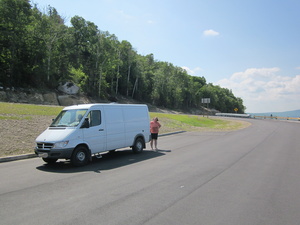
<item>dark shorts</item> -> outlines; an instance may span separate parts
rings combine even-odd
[[[152,139],[156,139],[157,141],[158,137],[158,133],[151,133],[151,137]]]

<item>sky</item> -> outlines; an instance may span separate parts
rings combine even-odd
[[[241,97],[248,113],[277,112],[300,110],[300,0],[150,0],[36,0],[32,0],[31,3],[35,3],[43,13],[48,5],[53,6],[66,21],[66,25],[71,26],[69,20],[76,15],[96,24],[99,30],[115,34],[119,41],[125,40],[129,41],[137,52],[142,55],[154,54],[155,60],[168,62],[185,69],[189,75],[205,77],[207,82],[221,87],[230,89],[236,97]]]

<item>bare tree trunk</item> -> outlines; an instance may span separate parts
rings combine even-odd
[[[138,76],[135,81],[135,82],[132,94],[132,99],[134,96],[135,90],[137,90],[138,84]]]
[[[116,89],[115,92],[117,96],[118,93],[118,87],[119,77],[117,77],[116,84]]]
[[[47,81],[51,80],[50,79],[50,71],[51,63],[52,51],[52,47],[53,43],[57,40],[58,33],[54,33],[51,39],[52,40],[47,41],[45,38],[43,39],[47,46],[48,54],[47,70]]]
[[[106,60],[104,58],[104,60],[101,64],[99,75],[99,81],[98,88],[99,92],[98,93],[99,97],[101,97],[101,89],[102,75],[102,70],[103,64],[104,64]]]
[[[128,71],[127,84],[127,94],[126,94],[128,98],[129,92],[129,83],[130,75],[130,71],[131,65],[129,65]]]
[[[98,95],[100,98],[101,94],[101,89],[102,75],[102,67],[101,67],[99,72],[99,76],[98,91]]]
[[[116,87],[115,92],[117,96],[118,93],[118,87],[119,77],[120,63],[120,50],[119,53],[119,58],[118,65],[117,76],[116,83]]]
[[[48,59],[47,72],[47,81],[51,80],[50,79],[50,71],[51,57],[49,53]]]

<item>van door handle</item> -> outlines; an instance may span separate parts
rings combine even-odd
[[[104,131],[104,129],[99,129],[99,131]]]

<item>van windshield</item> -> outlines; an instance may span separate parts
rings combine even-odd
[[[88,109],[76,109],[72,110],[65,110],[61,111],[59,115],[54,120],[50,126],[51,127],[76,127],[81,121],[85,114],[87,110]]]

